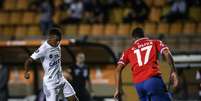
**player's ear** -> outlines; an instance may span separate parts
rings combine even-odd
[[[171,54],[169,50],[170,49],[164,49],[162,52],[162,56],[163,60],[166,60],[170,55],[171,57]]]

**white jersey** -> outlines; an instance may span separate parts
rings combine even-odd
[[[57,96],[58,96],[60,91],[62,91],[64,96],[64,97],[68,97],[76,94],[73,88],[67,80],[65,80],[62,72],[61,63],[61,48],[59,44],[57,47],[53,47],[48,44],[46,40],[31,56],[32,59],[37,60],[35,59],[40,59],[45,72],[43,80],[43,90],[46,96],[46,100],[49,101],[58,101]]]
[[[31,56],[32,59],[37,60],[35,59],[40,59],[42,63],[43,68],[45,72],[43,80],[45,80],[42,82],[46,84],[45,85],[49,88],[56,88],[62,81],[64,77],[63,77],[61,65],[61,48],[59,44],[57,47],[53,47],[46,42],[48,41],[45,41]]]

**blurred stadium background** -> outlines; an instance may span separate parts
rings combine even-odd
[[[63,69],[67,68],[69,64],[73,63],[75,54],[81,51],[86,54],[87,62],[90,67],[91,75],[94,91],[94,101],[113,101],[112,98],[114,90],[114,73],[115,63],[122,51],[130,45],[131,41],[130,33],[133,28],[140,27],[144,28],[145,32],[149,37],[163,40],[170,48],[173,53],[179,75],[180,85],[178,89],[174,90],[174,98],[180,101],[200,101],[201,97],[201,32],[201,0],[0,0],[0,59],[1,67],[6,67],[9,71],[8,82],[9,96],[9,100],[14,101],[34,101],[38,92],[41,87],[41,84],[43,71],[39,63],[33,64],[32,75],[31,80],[25,80],[23,77],[23,64],[26,58],[38,47],[45,36],[47,29],[53,26],[60,26],[64,33],[64,38],[62,45]],[[131,82],[131,76],[129,67],[123,72],[123,83],[125,93],[123,97],[124,101],[139,101]],[[165,82],[168,83],[169,70],[166,63],[161,62],[161,69],[164,74]],[[72,38],[78,39],[81,43],[71,46],[67,40]],[[0,75],[4,78],[6,75]]]

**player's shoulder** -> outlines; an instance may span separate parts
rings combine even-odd
[[[124,53],[128,53],[132,51],[133,50],[133,46],[131,46],[127,48],[124,50]]]
[[[49,47],[48,46],[46,41],[42,43],[39,48],[41,50],[45,50]]]

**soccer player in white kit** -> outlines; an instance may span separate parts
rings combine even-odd
[[[64,97],[66,97],[68,101],[78,101],[75,92],[73,88],[67,80],[65,80],[62,72],[61,63],[61,50],[60,43],[62,35],[62,32],[57,28],[53,28],[49,30],[48,35],[48,39],[31,55],[29,59],[27,59],[24,66],[25,68],[25,73],[24,77],[27,79],[29,79],[30,75],[29,68],[28,68],[33,61],[39,59],[41,60],[43,68],[45,72],[43,79],[43,90],[46,96],[46,101],[58,101],[58,96],[61,91],[63,92]]]

